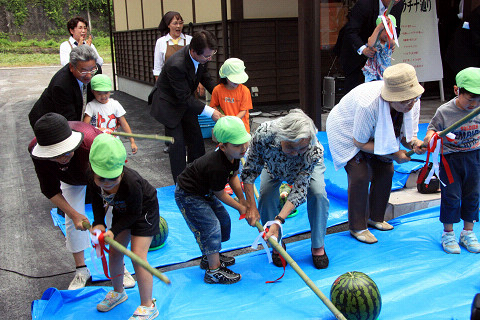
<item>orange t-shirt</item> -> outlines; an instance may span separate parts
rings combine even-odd
[[[252,101],[250,92],[248,88],[242,84],[239,84],[238,87],[232,90],[227,89],[224,84],[219,84],[213,89],[210,106],[217,109],[219,105],[225,114],[231,116],[235,116],[241,111],[247,111],[245,115],[242,119],[245,125],[247,132],[250,133],[249,116],[248,110],[253,108],[252,105]]]

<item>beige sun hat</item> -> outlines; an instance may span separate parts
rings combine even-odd
[[[383,75],[384,85],[381,92],[382,98],[386,101],[395,102],[406,101],[417,97],[424,93],[424,88],[419,84],[414,67],[406,63],[400,63],[386,68]]]

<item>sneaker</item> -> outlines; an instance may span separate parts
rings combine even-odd
[[[124,267],[124,273],[123,284],[124,288],[131,288],[135,287],[136,282],[135,280],[128,270]]]
[[[69,285],[68,290],[74,290],[79,289],[85,287],[87,281],[90,277],[91,276],[90,272],[87,267],[83,267],[83,268],[78,269],[77,268],[76,273],[74,278]]]
[[[231,266],[235,264],[235,258],[233,257],[227,256],[221,253],[219,253],[220,257],[220,262],[223,263],[225,267]],[[200,266],[201,269],[207,270],[209,267],[209,265],[208,260],[206,255],[203,255],[201,259]]]
[[[153,306],[151,307],[146,307],[141,305],[136,309],[134,313],[129,319],[130,320],[150,320],[156,318],[159,314],[159,312],[156,306],[156,299],[153,299]]]
[[[232,271],[224,266],[224,264],[222,264],[219,268],[212,270],[207,269],[205,272],[204,280],[206,283],[213,284],[232,284],[237,282],[241,280],[241,275]]]
[[[474,232],[472,231],[467,231],[463,230],[461,233],[460,238],[460,245],[461,245],[466,248],[469,252],[474,253],[479,253],[480,251],[480,245]]]
[[[443,249],[446,253],[455,254],[460,254],[460,248],[455,238],[454,230],[449,232],[444,232],[442,235],[442,245]]]
[[[128,299],[128,295],[127,295],[125,290],[121,293],[119,293],[113,290],[112,290],[107,293],[107,294],[103,300],[98,304],[97,305],[97,310],[102,312],[106,312],[111,310],[112,309],[116,306],[125,301]]]

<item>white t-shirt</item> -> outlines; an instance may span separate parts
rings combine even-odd
[[[60,46],[60,62],[62,66],[64,66],[70,62],[70,54],[72,47],[74,48],[78,46],[75,43],[76,40],[72,37],[70,37],[68,41],[64,41]],[[95,52],[97,56],[97,58],[96,62],[101,66],[103,65],[104,60],[99,55],[95,47],[92,42],[91,47]]]
[[[92,125],[98,128],[110,129],[114,131],[120,125],[117,121],[117,118],[124,116],[126,113],[124,109],[119,102],[111,98],[106,104],[103,104],[94,99],[87,104],[86,107],[85,113],[92,118],[90,122]]]

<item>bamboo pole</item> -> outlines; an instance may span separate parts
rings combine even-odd
[[[286,261],[302,279],[307,285],[320,299],[325,305],[333,314],[337,319],[346,320],[346,319],[340,311],[333,304],[320,290],[298,265],[293,259],[283,248],[276,240],[271,237],[267,240],[272,246]],[[260,232],[264,232],[264,228],[259,221],[256,221],[255,225]],[[255,185],[253,185],[255,195],[258,199],[259,195],[258,191]],[[245,165],[245,160],[241,157],[242,164]]]
[[[158,270],[154,268],[147,262],[142,259],[137,255],[118,242],[113,239],[109,237],[104,237],[104,241],[117,250],[121,252],[125,255],[131,258],[131,260],[138,264],[150,273],[158,278],[165,283],[169,285],[171,284],[170,279]],[[91,229],[91,224],[86,221],[83,222],[83,227],[87,229]]]
[[[449,133],[456,129],[479,114],[480,114],[480,107],[479,107],[464,117],[454,123],[445,129],[438,133],[439,137],[443,137],[447,135]],[[410,157],[414,152],[415,151],[411,150],[406,153],[406,155]],[[426,147],[428,146],[424,143],[423,142],[422,147]]]
[[[113,135],[129,137],[147,139],[159,140],[166,141],[172,143],[174,143],[174,137],[156,135],[142,134],[129,133],[121,132],[112,132],[111,134]]]

